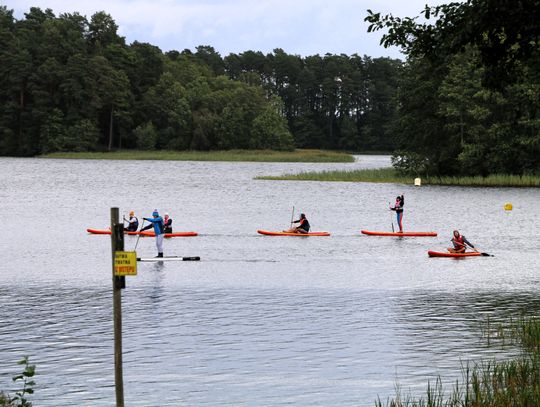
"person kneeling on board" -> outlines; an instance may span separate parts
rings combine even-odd
[[[173,233],[172,226],[172,218],[170,218],[168,213],[165,213],[164,216],[164,233]]]
[[[134,211],[130,211],[129,216],[129,220],[124,217],[124,221],[128,222],[128,226],[123,230],[125,231],[131,232],[135,232],[138,230],[139,224],[138,218],[135,215]]]
[[[310,225],[304,213],[300,214],[300,219],[296,220],[291,223],[299,223],[299,226],[290,229],[283,232],[292,233],[299,233],[304,234],[308,233],[310,229]]]
[[[162,217],[161,217],[156,209],[152,214],[153,218],[142,218],[151,223],[140,230],[143,231],[149,229],[153,227],[154,229],[156,241],[156,246],[159,254],[155,257],[163,257],[163,240],[164,236],[163,232],[164,228],[164,222]]]
[[[467,245],[469,246],[476,251],[474,245],[470,243],[467,239],[456,230],[453,231],[453,236],[451,240],[453,244],[454,248],[448,248],[447,250],[451,253],[464,253],[466,250]]]

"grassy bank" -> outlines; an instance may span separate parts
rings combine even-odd
[[[251,150],[203,151],[170,151],[166,150],[152,151],[126,150],[111,152],[77,152],[55,153],[39,156],[45,158],[84,159],[140,160],[161,160],[184,161],[211,161],[278,162],[314,162],[319,163],[350,162],[354,162],[353,156],[347,153],[334,151],[320,150],[297,149],[293,151]]]
[[[306,172],[295,174],[287,174],[280,176],[268,176],[258,177],[258,179],[273,180],[323,181],[361,182],[392,183],[413,184],[415,177],[399,175],[393,168],[382,168],[378,169],[366,169],[349,171],[343,170],[316,172]],[[540,176],[491,175],[487,177],[476,176],[472,177],[422,177],[422,185],[472,186],[505,187],[540,187]]]
[[[451,407],[510,406],[540,406],[540,318],[526,318],[518,321],[505,328],[499,328],[498,333],[503,342],[519,345],[523,351],[523,355],[513,360],[502,362],[492,361],[476,364],[472,367],[468,366],[464,368],[462,381],[456,383],[450,393],[445,394],[440,378],[436,381],[435,385],[428,384],[425,396],[418,398],[414,398],[410,396],[403,397],[399,392],[394,399],[390,399],[385,403],[378,399],[375,404],[378,407],[386,406],[391,407],[439,407],[447,406]]]

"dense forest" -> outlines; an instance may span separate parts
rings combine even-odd
[[[200,46],[193,50],[163,52],[151,44],[135,42],[129,45],[118,35],[116,22],[107,13],[99,12],[87,18],[77,13],[56,16],[48,9],[31,8],[22,20],[15,20],[12,12],[2,5],[0,12],[0,154],[28,156],[57,151],[111,150],[124,148],[185,150],[240,149],[291,149],[298,147],[357,150],[362,149],[391,150],[394,144],[387,125],[396,113],[395,87],[402,63],[398,60],[339,55],[300,57],[277,49],[268,54],[252,51],[222,57],[211,46]]]
[[[102,151],[124,149],[214,150],[320,148],[354,151],[394,151],[394,166],[404,173],[436,175],[540,174],[540,0],[472,0],[427,8],[421,17],[401,18],[367,11],[370,32],[384,29],[381,45],[401,47],[407,60],[329,54],[302,57],[277,49],[268,54],[252,50],[223,57],[210,46],[164,52],[148,43],[126,44],[111,16],[101,11],[88,18],[77,13],[54,15],[52,11],[31,8],[20,21],[4,6],[0,6],[0,155],[28,156],[57,151]]]
[[[399,111],[393,125],[398,150],[394,156],[394,166],[405,172],[438,175],[485,175],[497,173],[518,174],[540,174],[540,0],[469,0],[463,2],[431,7],[427,6],[421,16],[401,18],[392,15],[382,16],[369,10],[366,19],[370,24],[369,31],[384,29],[381,44],[385,46],[400,46],[407,57],[399,82]]]

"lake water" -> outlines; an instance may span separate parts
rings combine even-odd
[[[11,376],[19,371],[16,362],[25,354],[37,365],[35,406],[114,406],[110,237],[86,234],[86,227],[105,228],[109,225],[110,207],[118,206],[121,212],[149,216],[154,208],[171,213],[176,231],[198,231],[200,237],[165,240],[165,255],[201,256],[201,262],[140,263],[138,277],[127,277],[127,288],[123,290],[124,372],[126,406],[368,406],[395,394],[396,382],[404,393],[420,394],[438,374],[448,383],[460,375],[463,362],[512,356],[518,350],[489,347],[481,334],[487,320],[505,321],[522,313],[539,315],[540,302],[538,189],[429,187],[360,183],[282,182],[254,180],[254,176],[337,168],[375,168],[389,164],[389,157],[359,156],[355,164],[214,163],[210,162],[108,161],[0,158],[2,220],[0,278],[0,389],[13,391]],[[403,192],[406,199],[405,230],[438,231],[437,238],[395,238],[362,236],[360,229],[390,230],[394,218],[387,205]],[[460,259],[429,259],[427,249],[445,250],[455,228],[492,257]],[[333,232],[331,237],[295,238],[260,236],[256,229],[281,230],[289,226],[292,206],[308,215],[313,230]],[[143,256],[156,255],[153,238],[140,238],[137,253]],[[126,250],[135,247],[136,237],[126,237]],[[514,205],[512,213],[502,210],[507,201]]]

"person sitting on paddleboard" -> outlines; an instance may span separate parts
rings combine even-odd
[[[168,213],[165,213],[164,216],[164,233],[171,233],[173,232],[172,227],[172,218],[170,218]]]
[[[164,234],[163,236],[164,224],[163,219],[158,212],[156,208],[152,214],[153,218],[142,218],[151,223],[140,230],[143,231],[149,229],[153,227],[154,229],[156,241],[156,245],[158,252],[158,257],[163,257],[163,242]]]
[[[394,207],[390,207],[390,210],[392,210],[396,211],[397,221],[399,228],[399,232],[403,233],[403,227],[402,223],[403,217],[404,197],[403,193],[402,195],[396,197],[396,201]]]
[[[451,253],[464,253],[466,250],[466,245],[467,245],[476,250],[473,244],[472,244],[462,235],[457,230],[453,230],[453,237],[451,241],[454,247],[446,249]]]
[[[138,218],[135,215],[134,211],[130,211],[129,215],[129,219],[125,219],[123,220],[128,222],[128,226],[123,230],[130,232],[135,232],[138,230],[139,224]]]
[[[294,233],[300,233],[304,234],[309,232],[310,228],[310,225],[304,213],[300,214],[300,219],[296,220],[291,223],[299,223],[299,226],[290,229],[285,232]]]

